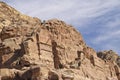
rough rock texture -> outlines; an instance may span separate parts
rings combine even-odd
[[[80,33],[74,29],[71,25],[69,25],[62,21],[56,19],[52,19],[47,21],[42,21],[37,18],[33,18],[22,14],[11,7],[2,2],[0,2],[0,80],[120,80],[120,56],[119,58],[117,54],[112,54],[115,52],[111,51],[103,52],[98,52],[98,55],[95,50],[87,46],[82,37]]]

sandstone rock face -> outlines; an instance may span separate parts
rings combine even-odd
[[[0,2],[0,80],[120,80],[120,56],[119,58],[117,54],[112,54],[115,52],[111,51],[99,52],[98,53],[93,49],[86,45],[80,33],[74,29],[71,25],[69,25],[62,21],[55,19],[48,20],[46,21],[42,21],[37,18],[33,18],[22,14],[6,4],[2,2]]]

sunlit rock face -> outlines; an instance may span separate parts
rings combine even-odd
[[[120,80],[120,57],[114,52],[112,50],[108,51],[104,51],[96,53],[96,51],[92,48],[86,45],[80,33],[74,29],[75,28],[71,26],[60,20],[54,19],[49,20],[45,21],[42,21],[37,18],[35,18],[24,15],[17,11],[13,8],[2,2],[0,2],[0,80]]]

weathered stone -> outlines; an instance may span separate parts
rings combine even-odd
[[[16,36],[17,32],[15,28],[13,27],[4,27],[2,30],[0,36],[1,34],[1,40],[7,39],[10,38],[17,36],[17,34]]]
[[[120,56],[119,56],[116,61],[117,64],[120,68]]]
[[[22,80],[40,80],[40,67],[38,66],[34,66],[29,69],[24,71],[19,71],[16,75],[16,79],[19,80],[17,79]]]
[[[79,69],[80,65],[81,65],[81,61],[80,60],[76,60],[70,63],[70,68]]]
[[[62,75],[62,79],[65,80],[74,80],[74,76],[73,73],[74,75],[73,71],[67,70],[63,72]]]
[[[5,69],[0,69],[0,76],[1,76],[0,80],[13,80],[17,72],[18,71],[14,69],[10,69],[4,68]]]
[[[22,14],[6,4],[2,2],[0,2],[0,79],[5,80],[74,80],[119,80],[120,74],[119,76],[120,70],[120,60],[117,54],[113,51],[112,50],[108,51],[99,52],[96,55],[96,51],[90,47],[87,46],[83,39],[81,34],[70,25],[69,25],[62,21],[55,19],[47,20],[42,22],[37,18],[33,18]]]
[[[59,80],[59,78],[58,74],[52,71],[49,71],[48,74],[48,80]]]
[[[97,56],[106,61],[107,60],[111,61],[112,62],[117,62],[115,63],[119,64],[119,58],[118,53],[117,55],[114,51],[110,50],[108,51],[99,52],[98,51]]]

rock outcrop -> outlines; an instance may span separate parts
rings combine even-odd
[[[69,25],[62,21],[55,19],[48,20],[46,21],[42,21],[37,18],[30,17],[22,14],[14,9],[3,2],[0,2],[0,80],[120,80],[120,57],[112,51],[98,52],[98,53],[92,48],[86,45],[80,33],[74,29],[71,25]]]

